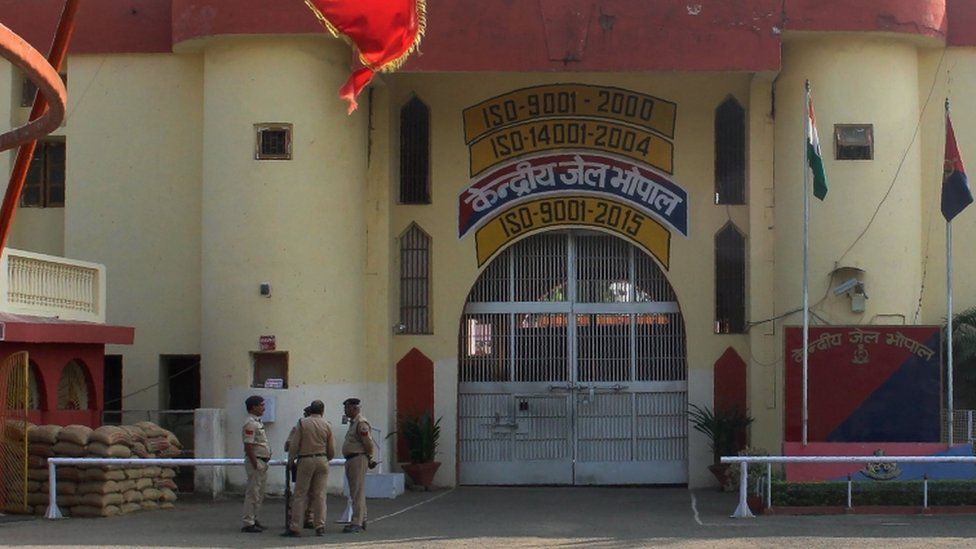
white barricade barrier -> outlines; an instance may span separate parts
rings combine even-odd
[[[65,518],[57,505],[56,470],[57,465],[112,465],[147,466],[244,466],[244,458],[127,458],[54,457],[47,458],[49,479],[49,505],[45,514],[46,519],[61,519]],[[345,486],[344,491],[347,497],[347,506],[342,516],[346,523],[350,521],[352,513],[352,502],[349,496],[348,483],[344,482]],[[330,466],[344,466],[346,459],[337,457],[329,462]],[[285,466],[288,461],[278,459],[269,461],[269,466]]]
[[[748,477],[748,463],[767,463],[767,507],[771,507],[771,464],[776,463],[925,463],[971,463],[976,464],[976,456],[886,456],[725,456],[721,457],[721,463],[728,464],[741,464],[740,471],[740,485],[738,506],[729,518],[755,518],[748,506],[747,499]]]

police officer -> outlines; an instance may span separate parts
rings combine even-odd
[[[321,536],[325,534],[326,500],[326,490],[329,461],[335,457],[333,436],[331,426],[323,417],[325,403],[315,399],[308,408],[309,415],[299,421],[289,440],[289,461],[298,461],[294,500],[290,523],[282,535],[288,537],[296,537],[300,535],[300,530],[307,502],[311,507],[316,535]]]
[[[266,529],[257,519],[264,497],[268,466],[271,457],[271,453],[264,427],[260,419],[265,410],[264,398],[257,395],[252,395],[245,400],[245,405],[249,415],[244,424],[242,432],[245,457],[244,463],[247,480],[242,517],[243,523],[242,532],[259,533]]]
[[[309,529],[314,528],[312,512],[312,507],[309,503],[306,507],[306,515],[304,519],[304,528]],[[284,444],[284,451],[289,454],[290,444],[290,440],[297,430],[299,426],[296,424],[291,430]],[[306,406],[303,410],[303,417],[305,418],[309,417],[311,408],[310,406]],[[293,511],[292,499],[287,504],[292,507],[288,512],[287,516],[291,517],[290,513]],[[293,465],[290,459],[288,466],[289,471],[293,471]],[[289,482],[294,482],[296,478],[291,478]],[[288,524],[286,524],[286,529],[288,528]]]
[[[376,467],[373,459],[374,445],[370,435],[370,425],[361,413],[359,398],[349,398],[343,402],[345,415],[349,420],[349,429],[345,437],[342,448],[342,453],[346,460],[345,468],[353,509],[351,521],[343,530],[344,533],[359,533],[366,529],[365,475],[368,467]]]

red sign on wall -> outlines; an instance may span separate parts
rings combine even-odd
[[[274,351],[276,348],[276,336],[272,335],[263,335],[259,337],[259,347],[261,351]]]
[[[940,437],[941,383],[941,342],[939,326],[819,326],[810,328],[808,351],[808,440],[819,442],[938,442]],[[785,441],[800,441],[802,429],[802,328],[787,327],[785,337]]]

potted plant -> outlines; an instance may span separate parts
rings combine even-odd
[[[409,462],[401,465],[404,472],[408,475],[415,485],[422,486],[428,491],[440,464],[435,459],[440,433],[440,425],[441,418],[434,420],[428,411],[421,415],[403,414],[398,415],[397,424],[398,430],[387,436],[399,434],[404,438],[408,449],[409,457]]]
[[[744,412],[734,407],[714,411],[708,407],[700,407],[691,403],[689,413],[689,419],[695,429],[708,437],[713,456],[713,464],[708,467],[719,482],[721,490],[726,491],[730,490],[732,486],[729,471],[729,464],[722,464],[719,459],[723,456],[731,456],[736,455],[739,449],[739,440],[744,440],[746,429],[755,420]]]

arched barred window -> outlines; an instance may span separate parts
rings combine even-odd
[[[717,234],[715,238],[715,332],[724,334],[745,332],[745,271],[746,238],[730,220]]]
[[[399,203],[404,204],[430,204],[430,110],[418,97],[414,97],[402,107],[400,114],[400,190]]]
[[[714,126],[715,142],[715,204],[741,205],[746,203],[745,190],[746,144],[745,111],[734,97],[729,97],[716,109]]]

